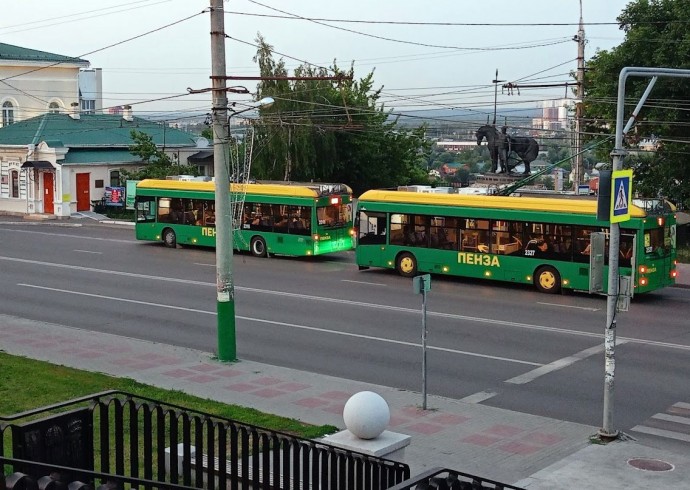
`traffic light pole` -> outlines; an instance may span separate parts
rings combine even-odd
[[[663,68],[641,67],[626,67],[621,70],[619,76],[615,133],[615,144],[613,152],[612,170],[616,172],[622,169],[622,158],[625,153],[623,146],[623,137],[631,128],[659,76],[683,78],[690,78],[690,70]],[[616,325],[615,316],[619,291],[619,261],[620,227],[618,223],[611,223],[609,234],[609,269],[607,299],[607,313],[605,331],[605,380],[603,418],[603,425],[598,434],[603,438],[614,439],[618,437],[618,431],[613,428],[613,401],[615,370],[615,353]],[[625,107],[625,84],[629,76],[650,77],[652,78],[626,125],[623,127]]]

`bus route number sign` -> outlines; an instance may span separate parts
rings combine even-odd
[[[419,294],[430,291],[431,278],[430,274],[421,275],[413,277],[413,291],[415,294]]]

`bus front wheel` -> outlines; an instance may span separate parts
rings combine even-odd
[[[170,228],[166,228],[163,232],[163,243],[164,243],[166,247],[172,248],[176,248],[177,243],[176,242],[176,236],[175,232],[171,229]]]
[[[253,237],[250,244],[250,250],[252,254],[257,257],[267,257],[267,251],[266,244],[264,239],[260,237]]]
[[[414,277],[417,273],[417,263],[416,259],[413,254],[408,252],[404,252],[397,256],[396,264],[396,268],[399,274],[405,277]]]
[[[559,272],[554,268],[550,266],[543,266],[536,271],[534,280],[536,288],[541,292],[549,294],[553,294],[558,293],[561,289],[561,278]]]

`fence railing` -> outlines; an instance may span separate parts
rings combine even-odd
[[[90,486],[161,488],[256,489],[387,489],[410,478],[410,469],[406,464],[339,448],[320,442],[231,420],[119,391],[108,391],[9,416],[0,416],[0,461],[8,478],[58,483],[80,482]]]
[[[469,474],[456,471],[444,468],[439,467],[428,470],[390,488],[389,490],[413,490],[440,489],[451,490],[460,489],[477,490],[525,490],[525,489],[507,484]]]

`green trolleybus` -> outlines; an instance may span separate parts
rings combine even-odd
[[[233,207],[233,224],[235,249],[249,251],[255,256],[264,257],[270,254],[301,256],[317,255],[353,249],[352,204],[352,190],[344,184],[250,183],[246,184],[231,184],[229,190]],[[162,241],[167,247],[174,247],[178,244],[215,247],[215,184],[211,182],[149,179],[139,182],[136,187],[136,238],[141,240]]]
[[[580,199],[576,196],[526,197],[424,193],[397,190],[370,190],[361,195],[357,203],[356,230],[356,262],[361,269],[376,267],[396,269],[401,275],[410,277],[423,272],[505,281],[533,285],[542,292],[555,293],[563,289],[591,291],[590,271],[598,268],[603,272],[600,292],[607,290],[609,224],[596,218],[596,200]],[[631,277],[634,293],[649,292],[674,284],[676,275],[676,221],[673,207],[664,200],[634,200],[629,221],[621,223],[619,264],[620,274]]]

